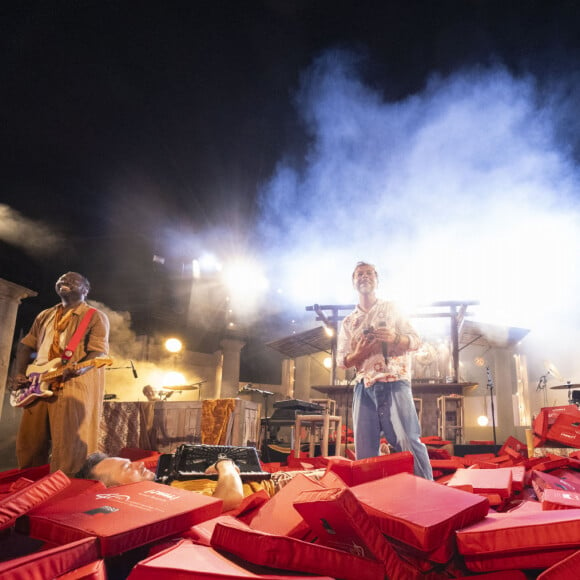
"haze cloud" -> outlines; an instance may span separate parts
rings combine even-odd
[[[358,58],[341,52],[325,53],[305,75],[297,101],[299,113],[311,136],[309,152],[301,168],[283,161],[261,192],[262,217],[259,228],[272,273],[297,306],[318,303],[352,303],[355,298],[349,282],[353,264],[360,259],[374,261],[380,270],[383,293],[414,305],[440,300],[479,300],[478,317],[483,321],[532,329],[542,348],[558,335],[558,348],[572,343],[568,331],[579,325],[576,303],[579,287],[574,271],[580,247],[578,176],[568,145],[557,138],[572,109],[565,100],[562,84],[553,87],[549,104],[542,104],[542,93],[533,77],[515,78],[502,67],[466,70],[446,78],[432,77],[422,92],[399,102],[388,102],[360,79]]]
[[[37,221],[24,217],[17,211],[4,204],[0,204],[0,239],[21,249],[31,255],[40,256],[45,256],[49,255],[63,246],[63,240],[62,236],[47,225]]]

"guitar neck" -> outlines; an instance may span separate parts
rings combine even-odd
[[[43,382],[47,382],[62,376],[66,368],[70,368],[74,370],[78,370],[86,367],[93,366],[98,363],[98,359],[94,358],[87,361],[71,365],[72,366],[63,366],[58,368],[53,371],[47,372],[42,375]]]

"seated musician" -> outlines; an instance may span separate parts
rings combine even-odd
[[[111,457],[103,453],[92,453],[87,459],[75,477],[85,479],[94,479],[100,481],[107,487],[122,485],[144,481],[151,481],[155,480],[155,474],[144,466],[144,462],[132,462],[128,459],[119,457]],[[229,459],[220,459],[205,470],[206,474],[218,474],[217,481],[205,479],[175,482],[179,487],[203,493],[223,500],[222,511],[226,512],[238,507],[244,498],[244,488],[238,469],[233,460]]]

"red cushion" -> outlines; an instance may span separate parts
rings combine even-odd
[[[464,467],[463,463],[452,457],[447,459],[431,459],[430,461],[431,465],[434,470],[451,471],[455,471]]]
[[[554,423],[549,429],[546,438],[551,441],[556,441],[565,445],[576,448],[580,446],[580,416],[577,411],[574,414],[565,412],[560,414]]]
[[[500,554],[531,551],[540,549],[549,550],[576,549],[580,548],[580,511],[574,510],[538,511],[534,509],[517,509],[511,512],[503,513],[491,513],[482,521],[460,530],[456,533],[459,552],[464,555],[477,555]]]
[[[336,472],[328,470],[318,481],[322,485],[326,488],[343,489],[349,487],[344,481]]]
[[[269,534],[250,529],[239,521],[233,523],[217,523],[211,541],[213,547],[227,552],[254,564],[279,569],[305,572],[313,574],[327,574],[334,578],[340,578],[344,580],[384,580],[384,563],[352,555],[346,552],[288,537]]]
[[[222,500],[200,494],[151,482],[140,482],[129,485],[112,487],[100,492],[90,490],[76,497],[66,499],[39,510],[30,515],[30,536],[62,544],[90,535],[98,538],[102,557],[112,556],[159,539],[185,531],[198,522],[217,516],[221,513]]]
[[[60,471],[47,475],[35,482],[31,482],[23,487],[19,487],[17,490],[10,494],[6,495],[0,499],[0,530],[10,526],[15,522],[17,518],[27,513],[34,508],[39,506],[52,496],[69,486],[71,480],[62,471]]]
[[[450,487],[471,485],[474,493],[497,494],[504,499],[510,497],[512,490],[512,473],[511,468],[483,469],[467,469],[463,468],[457,470],[446,484]]]
[[[95,537],[89,537],[68,544],[37,551],[31,554],[6,561],[0,563],[0,579],[5,580],[44,579],[53,578],[91,563],[98,559],[98,546]]]
[[[566,558],[576,551],[572,549],[552,550],[539,550],[538,549],[528,552],[520,552],[512,553],[508,552],[500,554],[485,554],[466,556],[464,558],[464,562],[467,569],[473,572],[484,572],[512,570],[543,569],[547,568]]]
[[[465,576],[461,576],[461,580],[527,580],[528,576],[524,572],[520,570],[502,570],[502,571],[473,575]]]
[[[580,483],[574,478],[563,478],[553,474],[535,470],[533,470],[531,474],[531,482],[538,499],[542,500],[545,489],[557,489],[579,493],[580,491]]]
[[[543,510],[574,509],[580,508],[580,493],[557,489],[545,489],[542,496],[541,506]]]
[[[49,474],[50,472],[50,466],[46,464],[41,466],[23,469],[12,469],[0,473],[0,484],[9,483],[21,478],[26,478],[30,480],[35,481]]]
[[[561,457],[550,454],[545,456],[542,461],[534,465],[532,469],[539,471],[550,471],[555,470],[559,468],[566,467],[569,463],[569,459],[566,457]]]
[[[557,406],[541,408],[539,414],[534,418],[533,425],[533,432],[543,441],[546,437],[549,429],[555,422],[559,415],[563,413],[576,414],[580,415],[580,413],[575,405],[565,405],[561,406]]]
[[[237,558],[232,558],[209,547],[196,545],[187,540],[181,542],[149,557],[135,565],[127,580],[167,580],[171,578],[178,578],[182,580],[225,580],[229,579],[270,580],[285,580],[296,576],[312,580],[334,580],[327,575],[306,576],[289,572],[278,572],[240,562]]]
[[[306,490],[323,489],[323,486],[302,474],[298,474],[267,502],[257,510],[249,523],[250,527],[263,532],[300,538],[304,538],[308,533],[310,529],[296,509],[292,506],[300,492]]]
[[[104,559],[100,559],[96,561],[81,567],[77,569],[59,576],[58,576],[57,580],[107,580],[107,573]]]
[[[409,474],[403,473],[352,488],[353,493],[365,507],[366,511],[374,517],[383,533],[424,552],[432,551],[449,542],[451,556],[454,531],[479,521],[485,517],[489,509],[488,501],[483,497],[455,489]]]
[[[352,461],[347,460],[340,458],[336,459],[334,458],[329,462],[328,469],[333,471],[339,475],[347,485],[352,486],[358,485],[399,473],[408,473],[412,474],[414,471],[414,459],[411,452],[405,451],[406,452],[396,453]]]
[[[394,549],[385,538],[374,521],[365,511],[350,489],[330,489],[322,491],[306,491],[301,493],[294,505],[315,533],[317,543],[382,562],[385,568],[387,578],[413,578],[415,571],[407,562],[400,559]]]
[[[527,457],[528,454],[527,445],[510,435],[505,441],[498,454],[499,455],[509,454],[512,455],[510,452],[511,451],[518,455],[522,456]]]
[[[579,550],[555,564],[537,576],[537,580],[577,580],[579,573],[578,573],[580,566],[580,550]]]
[[[388,557],[391,551],[385,538],[375,523],[365,511],[350,489],[329,489],[318,491],[305,491],[299,494],[294,504],[296,509],[310,526],[317,537],[317,543],[358,555],[383,561]]]

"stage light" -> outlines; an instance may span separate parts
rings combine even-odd
[[[166,350],[173,354],[177,354],[178,353],[182,350],[183,346],[182,341],[176,338],[170,338],[165,341],[165,346]]]
[[[244,259],[240,258],[231,261],[224,265],[223,274],[223,280],[231,302],[236,312],[242,316],[246,314],[251,310],[258,309],[263,302],[263,295],[267,291],[269,284],[259,265],[255,262],[249,259]]]
[[[200,262],[196,259],[195,258],[192,262],[192,275],[194,279],[199,279],[201,276],[201,269]]]
[[[163,387],[169,387],[183,385],[187,382],[184,375],[182,373],[175,371],[170,371],[163,374]]]
[[[200,270],[203,270],[205,272],[218,272],[222,270],[222,265],[213,254],[206,253],[199,258],[199,262]]]
[[[477,424],[480,426],[484,427],[488,425],[489,423],[489,419],[487,416],[483,415],[482,415],[477,418]]]
[[[330,369],[332,365],[332,358],[330,357],[325,357],[323,361],[323,365],[326,369]]]

